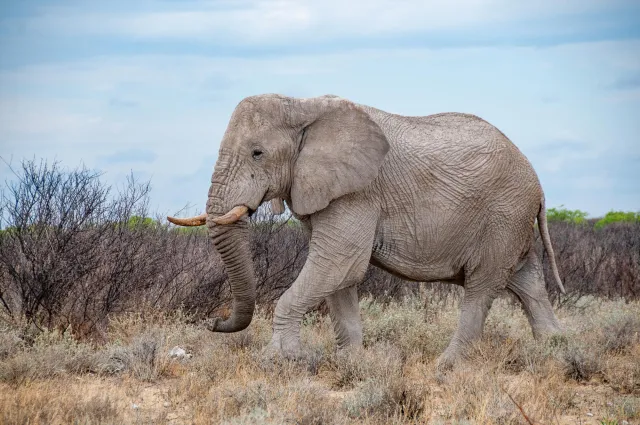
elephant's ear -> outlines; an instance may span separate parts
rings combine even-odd
[[[304,127],[297,160],[294,165],[291,192],[292,210],[299,215],[308,215],[327,207],[331,201],[344,195],[362,190],[376,178],[380,167],[389,148],[388,142],[381,129],[360,107],[345,99],[331,97],[323,100],[316,118]]]

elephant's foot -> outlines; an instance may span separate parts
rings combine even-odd
[[[557,321],[552,322],[539,324],[537,323],[532,326],[532,331],[535,341],[543,341],[559,337],[562,337],[563,333],[562,329],[559,325]]]
[[[452,370],[455,365],[461,358],[460,354],[450,352],[447,350],[440,355],[436,362],[436,370],[440,372],[444,372]]]
[[[263,357],[268,360],[282,359],[293,360],[299,360],[302,356],[302,352],[299,337],[294,337],[292,336],[288,337],[287,336],[275,331],[270,342],[263,351]]]
[[[438,358],[436,364],[436,369],[441,372],[452,370],[455,366],[466,359],[469,352],[470,346],[454,339],[451,342],[447,348]]]

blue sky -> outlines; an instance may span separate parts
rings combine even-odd
[[[188,1],[169,0],[107,1],[0,0],[0,156],[15,165],[24,158],[45,158],[73,168],[81,163],[102,171],[109,183],[118,184],[130,173],[152,182],[151,209],[172,214],[189,204],[192,212],[202,212],[221,137],[234,107],[243,97],[266,92],[306,97],[332,93],[391,112],[416,116],[453,110],[480,115],[501,129],[529,158],[540,176],[549,207],[563,205],[599,216],[611,209],[640,210],[640,1],[607,0],[543,0],[532,2],[505,0],[351,0],[296,1],[282,0]],[[12,177],[7,166],[0,162],[0,181]]]

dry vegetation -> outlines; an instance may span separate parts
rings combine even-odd
[[[409,283],[371,267],[360,289],[366,348],[361,352],[337,355],[330,322],[323,305],[306,316],[303,328],[304,358],[298,362],[265,362],[260,353],[270,338],[273,303],[294,279],[306,259],[307,241],[298,224],[263,214],[253,219],[252,248],[258,283],[259,313],[247,330],[236,334],[213,334],[198,326],[199,319],[227,311],[229,293],[223,266],[205,231],[169,228],[162,220],[146,219],[149,186],[131,180],[116,193],[102,184],[97,174],[83,169],[69,171],[33,161],[24,163],[0,199],[0,423],[76,423],[80,424],[147,423],[321,423],[505,423],[640,424],[640,223],[609,225],[599,230],[590,225],[551,223],[551,234],[567,295],[561,296],[550,278],[547,286],[566,333],[543,343],[534,342],[521,308],[506,296],[494,304],[483,338],[468,361],[449,374],[436,373],[433,362],[444,349],[455,329],[460,288],[450,285]],[[175,345],[186,349],[190,356],[178,360],[167,355]]]
[[[362,423],[369,424],[402,423],[528,423],[526,418],[532,423],[637,423],[640,419],[640,304],[585,298],[576,306],[559,311],[566,335],[541,343],[533,342],[523,312],[507,298],[498,300],[491,312],[483,340],[478,344],[469,360],[452,372],[442,375],[435,371],[434,360],[445,347],[457,321],[456,301],[438,302],[430,290],[419,296],[382,304],[369,297],[361,301],[365,332],[365,347],[362,351],[337,355],[329,318],[317,311],[306,316],[303,328],[304,358],[299,361],[266,362],[260,353],[270,336],[270,320],[263,310],[247,330],[231,335],[213,334],[191,323],[188,316],[146,313],[120,315],[109,322],[106,342],[98,345],[79,342],[68,333],[38,332],[27,326],[3,328],[0,344],[0,423],[186,423],[289,423],[312,424]],[[177,344],[189,353],[182,359],[170,358],[167,353]]]

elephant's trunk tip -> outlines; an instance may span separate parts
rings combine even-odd
[[[251,324],[253,312],[252,312],[240,320],[238,317],[231,317],[225,320],[219,317],[211,319],[206,319],[204,322],[205,326],[208,330],[212,332],[227,333],[232,333],[241,331],[247,328]]]

